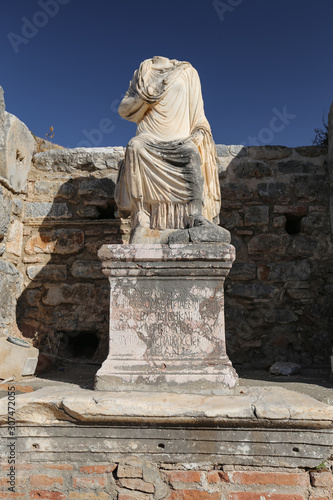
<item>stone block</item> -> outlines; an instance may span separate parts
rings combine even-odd
[[[264,226],[268,225],[269,221],[269,206],[253,206],[245,208],[244,216],[244,222],[245,226]]]
[[[44,196],[61,198],[66,199],[72,199],[76,193],[76,189],[74,185],[70,182],[65,182],[53,180],[52,181],[44,180],[37,180],[35,183],[35,194],[39,196]]]
[[[223,207],[225,201],[230,201],[234,203],[236,202],[240,203],[244,201],[248,201],[253,199],[253,193],[246,184],[236,183],[226,183],[221,186],[221,201]]]
[[[25,376],[30,376],[34,374],[37,365],[39,350],[29,345],[25,347],[9,342],[6,338],[2,337],[0,340],[0,379],[5,379],[14,376],[16,381],[21,380]]]
[[[310,278],[311,269],[310,265],[308,261],[303,259],[304,260],[296,260],[293,262],[289,262],[277,264],[273,263],[265,264],[258,264],[258,279],[265,282],[268,281],[284,282],[295,281],[306,281]]]
[[[257,189],[259,195],[263,202],[271,204],[274,203],[282,203],[289,202],[291,196],[290,187],[290,183],[276,182],[269,183],[262,183],[258,184]]]
[[[284,255],[290,240],[290,236],[285,234],[281,235],[271,234],[262,234],[254,237],[248,242],[248,250],[249,254],[269,254]]]
[[[82,171],[85,172],[96,172],[107,169],[114,169],[115,175],[118,170],[119,162],[124,159],[125,147],[115,147],[97,148],[81,148],[54,150],[39,153],[34,156],[34,164],[37,169],[42,171],[65,172],[69,173]]]
[[[313,174],[317,173],[321,169],[315,164],[298,160],[291,160],[283,162],[279,162],[277,166],[277,171],[282,174],[293,174],[300,173]]]
[[[0,259],[0,327],[6,327],[16,325],[16,302],[22,290],[23,282],[22,274],[11,264]]]
[[[98,300],[97,292],[94,285],[85,283],[77,283],[72,285],[67,284],[57,285],[49,285],[45,287],[46,291],[45,295],[42,299],[42,302],[46,305],[56,306],[62,304],[71,304],[78,305],[92,303],[92,301],[97,302]]]
[[[23,212],[23,203],[21,199],[19,198],[14,198],[13,202],[13,206],[12,208],[13,214],[17,216],[21,216]]]
[[[266,163],[258,161],[248,160],[246,161],[241,161],[235,169],[236,175],[240,178],[250,179],[253,178],[261,178],[268,177],[272,175],[272,170]]]
[[[327,148],[319,146],[303,146],[301,147],[296,147],[295,150],[298,154],[304,157],[313,158],[311,157],[326,156],[327,154]]]
[[[67,269],[66,265],[51,265],[45,264],[47,265],[33,266],[27,266],[27,275],[31,280],[35,279],[45,281],[51,280],[52,281],[65,281],[67,278]]]
[[[80,208],[77,212],[77,215],[82,218],[89,219],[97,219],[100,217],[100,213],[96,207],[94,206],[88,206]]]
[[[220,157],[226,157],[230,156],[230,152],[229,151],[228,146],[219,144],[216,145],[217,156]]]
[[[10,195],[4,187],[0,185],[0,240],[2,240],[6,235],[10,224],[12,207],[12,200]]]
[[[245,299],[253,299],[274,298],[278,290],[276,287],[270,285],[252,284],[229,284],[226,290],[228,295],[233,297],[237,297]]]
[[[296,196],[307,201],[314,201],[319,204],[327,203],[329,199],[330,188],[327,179],[327,175],[317,175],[311,179],[311,183],[308,176],[296,176],[293,182],[294,189]]]
[[[248,148],[247,147],[250,158],[257,160],[273,160],[285,158],[291,155],[291,149],[287,147],[283,146],[252,146]]]
[[[102,267],[100,261],[90,261],[76,260],[72,266],[71,270],[71,274],[77,278],[92,279],[98,279],[105,278],[102,272]]]
[[[32,236],[27,242],[25,248],[26,253],[30,255],[41,253],[46,254],[73,254],[77,253],[84,248],[84,234],[82,231],[75,229],[58,229],[51,231],[38,233]]]
[[[291,362],[276,362],[271,366],[269,371],[272,375],[276,375],[289,376],[300,372],[301,370],[301,366],[295,363]]]
[[[23,242],[23,223],[17,220],[14,220],[9,229],[8,234],[6,246],[6,251],[20,257],[22,252]]]
[[[145,245],[104,245],[99,252],[104,272],[109,278],[111,289],[109,355],[96,376],[96,386],[97,390],[133,391],[158,391],[166,389],[176,392],[189,392],[218,393],[226,387],[233,387],[237,382],[237,376],[226,354],[224,323],[224,280],[235,257],[233,246],[221,243],[203,244]]]
[[[17,193],[21,193],[26,192],[27,182],[27,178],[31,165],[32,158],[36,145],[35,141],[32,134],[23,122],[13,115],[4,111],[4,107],[3,90],[0,96],[0,106],[1,110],[0,119],[0,180],[10,189]]]
[[[255,279],[256,275],[256,265],[253,263],[235,262],[237,263],[234,263],[229,275],[232,280],[248,280]]]
[[[67,203],[37,202],[27,202],[25,205],[25,217],[28,219],[42,218],[61,219],[68,219],[72,217],[72,214],[69,209]]]
[[[264,317],[266,322],[273,323],[286,324],[297,321],[298,320],[298,316],[292,311],[288,309],[276,309],[267,313],[266,313]]]

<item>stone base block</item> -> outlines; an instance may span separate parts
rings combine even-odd
[[[25,376],[29,376],[34,375],[38,359],[39,350],[31,346],[25,347],[11,343],[5,338],[0,338],[0,379],[6,379],[13,376],[17,382]]]
[[[235,256],[233,246],[221,243],[208,244],[142,245],[110,245],[102,247],[98,255],[103,262],[103,271],[109,277],[111,290],[109,355],[96,376],[96,390],[167,391],[215,394],[223,394],[226,388],[234,387],[237,383],[237,376],[226,353],[224,322],[224,280],[230,269]]]

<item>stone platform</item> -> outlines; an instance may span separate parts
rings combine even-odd
[[[150,244],[104,245],[98,253],[103,263],[103,272],[110,280],[110,322],[109,355],[96,376],[96,390],[165,391],[207,394],[219,394],[226,387],[234,387],[237,383],[237,376],[226,353],[224,318],[224,281],[235,258],[234,246],[222,243],[202,243],[198,244]]]
[[[333,407],[307,396],[276,387],[241,387],[225,390],[225,394],[217,396],[147,392],[103,392],[55,386],[49,386],[34,392],[16,396],[15,414],[18,457],[22,463],[41,463],[45,462],[68,463],[91,461],[112,463],[130,455],[157,462],[214,463],[279,467],[315,467],[331,456],[333,443]],[[8,438],[7,420],[8,402],[6,396],[0,400],[0,445],[3,450]]]

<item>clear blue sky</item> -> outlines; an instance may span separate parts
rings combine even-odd
[[[260,144],[307,145],[312,143],[315,127],[321,127],[322,114],[327,113],[333,98],[333,0],[222,0],[218,2],[210,0],[8,0],[1,4],[0,84],[5,90],[6,109],[24,121],[33,133],[42,137],[52,124],[55,131],[54,142],[70,148],[78,145],[107,146],[125,145],[135,132],[135,125],[120,118],[116,111],[118,100],[126,90],[133,73],[142,60],[157,55],[188,61],[197,69],[201,79],[206,115],[210,123],[216,143],[233,144],[256,141]]]

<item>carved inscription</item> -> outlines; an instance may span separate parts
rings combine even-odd
[[[176,289],[172,290],[163,288],[164,283],[151,282],[151,287],[146,281],[144,286],[134,286],[129,282],[126,287],[122,284],[114,289],[114,298],[112,302],[111,321],[111,344],[121,346],[128,347],[145,342],[147,349],[145,353],[149,356],[177,357],[181,356],[198,357],[205,355],[214,349],[214,344],[211,340],[211,327],[223,307],[215,288],[203,285],[200,289],[187,283],[178,283]],[[207,317],[209,311],[209,322]]]

